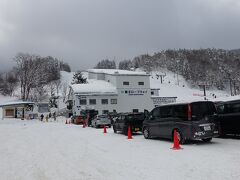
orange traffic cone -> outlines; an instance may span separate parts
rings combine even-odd
[[[65,124],[68,124],[68,122],[66,118]]]
[[[177,132],[178,131],[174,130],[174,134],[173,143],[174,143],[172,148],[170,149],[177,150],[178,150],[182,149],[179,144],[179,141],[177,136]]]
[[[132,137],[131,128],[129,125],[128,130],[128,138],[126,139],[134,139]]]
[[[105,124],[104,126],[104,132],[102,133],[106,134],[107,132]]]

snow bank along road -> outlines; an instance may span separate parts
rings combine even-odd
[[[181,179],[185,180],[189,179],[226,180],[236,180],[240,179],[240,140],[236,139],[215,139],[210,143],[195,142],[182,146],[184,150],[175,151],[171,150],[172,142],[164,140],[145,140],[142,135],[135,135],[132,140],[127,140],[125,135],[119,134],[115,134],[109,128],[107,134],[103,134],[103,129],[84,128],[76,125],[67,125],[62,122],[53,123],[55,122],[44,123],[37,121],[6,120],[0,120],[0,179],[5,180],[105,180],[158,180],[160,179],[165,180],[172,179],[177,180]]]

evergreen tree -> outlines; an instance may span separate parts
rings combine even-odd
[[[56,97],[54,93],[50,95],[52,96],[49,98],[49,107],[52,108],[58,108],[57,101],[59,97],[57,95]]]
[[[83,77],[82,72],[81,71],[77,71],[74,75],[73,77],[72,84],[86,84],[87,83],[87,79]]]
[[[98,69],[116,69],[116,64],[114,60],[112,61],[111,61],[107,59],[101,61],[93,68]]]

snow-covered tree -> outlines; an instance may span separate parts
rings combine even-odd
[[[119,64],[118,68],[124,70],[131,70],[132,67],[133,69],[133,65],[131,60],[122,60],[124,61],[120,61]]]
[[[116,69],[116,64],[114,60],[113,61],[107,60],[109,59],[105,59],[101,61],[93,68],[98,69]]]
[[[87,83],[87,79],[84,77],[83,76],[81,71],[77,71],[73,76],[72,84],[86,84]]]

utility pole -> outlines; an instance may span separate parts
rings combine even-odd
[[[177,84],[179,87],[179,60],[175,61],[177,62]]]
[[[230,92],[231,96],[233,96],[232,87],[232,81],[233,80],[229,79],[230,87]]]
[[[204,95],[205,98],[206,96],[206,85],[203,85]]]
[[[233,81],[233,89],[234,95],[237,95],[236,86],[236,81]]]
[[[166,76],[164,75],[159,75],[161,81],[161,85],[163,82],[163,78]]]
[[[204,98],[206,98],[206,86],[208,85],[204,84],[200,84],[199,87],[202,88],[203,88],[204,94]]]

